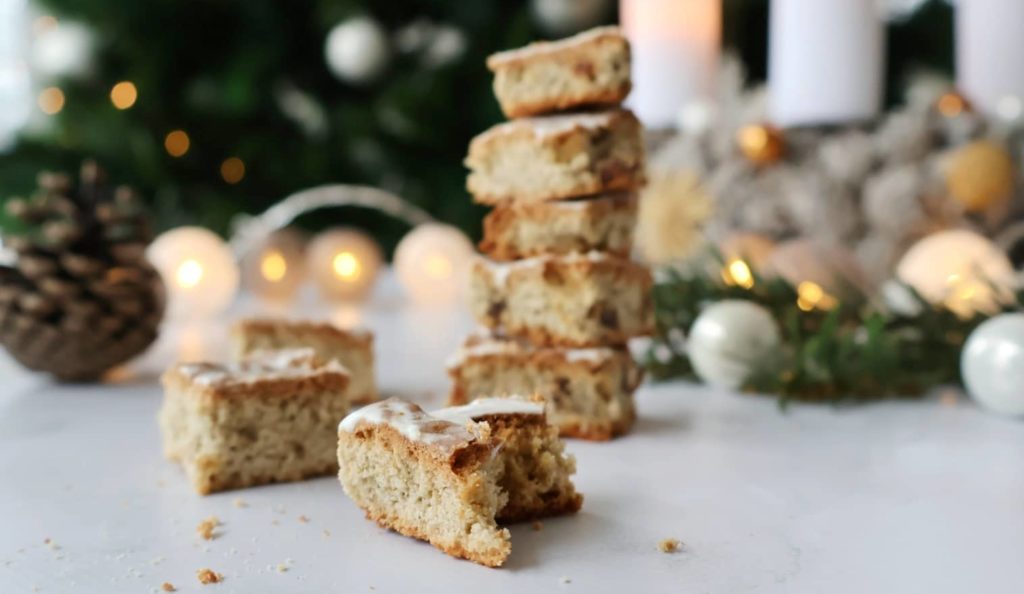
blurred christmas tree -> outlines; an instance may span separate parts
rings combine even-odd
[[[112,178],[134,185],[149,199],[161,227],[194,222],[225,233],[231,216],[240,211],[258,212],[294,191],[328,182],[362,183],[387,188],[431,211],[436,217],[474,232],[481,215],[465,196],[462,160],[469,138],[501,118],[482,58],[488,53],[616,17],[612,1],[454,2],[443,0],[364,1],[348,0],[233,0],[193,1],[47,0],[37,8],[42,16],[26,24],[34,46],[39,37],[62,31],[31,57],[47,59],[54,68],[35,69],[41,125],[26,127],[11,150],[0,158],[0,192],[3,198],[32,189],[39,169],[74,170],[84,156],[94,157],[111,171]],[[353,211],[331,212],[306,223],[312,226],[351,224],[371,229],[389,247],[404,229],[376,213]]]

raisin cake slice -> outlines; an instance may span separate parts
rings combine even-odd
[[[569,201],[510,203],[497,206],[484,218],[484,237],[479,247],[490,258],[496,260],[512,260],[548,254],[580,253],[595,250],[627,257],[631,251],[637,214],[637,195],[632,192],[618,192]]]
[[[164,398],[159,418],[165,456],[182,465],[195,491],[204,494],[262,484],[297,480],[334,473],[337,468],[333,454],[336,423],[348,413],[350,406],[346,393],[349,374],[337,361],[323,362],[310,348],[280,351],[255,353],[250,357],[232,364],[195,363],[175,364],[163,376]]]
[[[630,45],[618,27],[598,27],[565,39],[553,42],[536,42],[522,48],[497,53],[488,58],[487,66],[494,74],[494,92],[506,117],[513,118],[584,107],[611,106],[621,103],[631,91],[630,58]]]
[[[577,511],[582,501],[567,477],[575,470],[574,460],[562,454],[563,445],[545,423],[541,404],[522,400],[502,399],[428,413],[414,404],[391,398],[352,412],[338,427],[338,449],[339,479],[345,491],[370,519],[402,534],[424,540],[450,555],[493,567],[501,566],[511,551],[510,532],[497,523]]]
[[[631,338],[650,334],[653,327],[653,306],[651,300],[652,277],[645,267],[626,259],[594,251],[586,253],[532,258],[510,262],[496,262],[480,258],[472,265],[470,287],[470,305],[476,319],[483,326],[515,338],[523,338],[536,345],[547,346],[581,347],[619,345]]]
[[[643,372],[626,348],[618,347],[602,347],[575,349],[535,347],[523,341],[494,336],[483,331],[468,336],[463,346],[448,360],[448,373],[453,383],[449,398],[449,405],[458,405],[483,396],[504,396],[527,393],[540,395],[546,402],[547,415],[551,424],[557,427],[562,436],[594,440],[607,440],[625,433],[632,427],[635,417],[633,394],[643,377]]]
[[[620,108],[606,111],[525,118],[499,124],[477,136],[471,142],[465,164],[471,171],[467,180],[467,188],[477,202],[489,205],[512,201],[531,202],[558,200],[618,190],[635,190],[643,185],[645,160],[641,125],[632,112]]]
[[[255,351],[297,348],[312,348],[322,359],[339,361],[349,372],[351,377],[349,388],[351,402],[358,405],[375,401],[378,397],[374,371],[373,334],[364,330],[343,330],[331,324],[306,321],[292,321],[280,319],[243,319],[236,323],[231,329],[231,339],[234,357],[241,358]]]

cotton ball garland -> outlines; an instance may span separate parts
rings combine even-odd
[[[920,168],[914,165],[902,165],[885,169],[866,180],[863,191],[863,210],[868,223],[880,232],[895,238],[904,237],[907,233],[922,232],[928,226],[929,218],[923,208],[920,198],[922,184]]]
[[[405,236],[397,246],[394,257],[395,272],[401,284],[413,301],[421,304],[436,305],[454,302],[464,291],[467,282],[468,268],[474,252],[471,242],[460,230],[449,225],[434,223],[427,223],[418,226]]]
[[[1024,328],[1024,313],[1005,313],[986,320],[969,335],[961,354],[961,371],[966,388],[971,397],[983,407],[991,411],[1008,416],[1024,416]]]
[[[146,250],[146,256],[161,275],[167,290],[168,302],[168,317],[182,319],[200,319],[212,316],[225,310],[235,297],[239,284],[239,270],[231,250],[221,238],[209,230],[198,227],[180,227],[168,231],[157,237]]]
[[[382,73],[390,61],[391,49],[387,33],[376,21],[368,17],[354,17],[335,26],[328,34],[325,45],[325,58],[332,73],[340,79],[353,84],[364,84],[370,82]]]
[[[927,236],[912,246],[897,264],[896,273],[898,279],[914,288],[929,303],[944,305],[962,317],[970,317],[978,312],[993,313],[998,309],[998,304],[1009,299],[1017,283],[1014,271],[1006,255],[994,244],[983,236],[968,230],[947,230]]]
[[[869,135],[859,130],[855,130],[822,140],[819,152],[820,159],[825,172],[837,180],[848,183],[855,183],[864,178],[874,165],[875,157],[873,144]]]
[[[293,229],[283,229],[272,234],[260,245],[243,256],[241,262],[242,283],[245,288],[262,298],[272,301],[286,301],[295,296],[305,278],[305,238],[301,233]]]
[[[713,386],[734,389],[739,387],[756,372],[770,367],[781,344],[780,332],[770,313],[760,305],[744,300],[725,300],[713,304],[702,311],[691,328],[687,343],[688,356],[698,376],[705,382]]]

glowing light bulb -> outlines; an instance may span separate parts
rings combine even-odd
[[[264,279],[270,282],[280,282],[286,275],[288,268],[287,263],[283,255],[278,250],[271,250],[263,256],[261,263],[261,273]]]
[[[210,317],[224,311],[233,300],[239,284],[239,270],[231,250],[220,237],[208,230],[197,227],[180,227],[161,234],[147,249],[146,256],[162,276],[167,290],[168,307],[167,311],[170,318],[198,319]]]
[[[262,244],[242,256],[241,266],[243,286],[249,291],[261,298],[277,302],[284,302],[290,300],[298,292],[305,278],[305,236],[297,230],[287,228],[270,234]]]
[[[176,284],[182,288],[189,289],[196,287],[201,281],[204,275],[203,267],[197,260],[189,258],[185,260],[178,266],[175,275]]]
[[[739,286],[745,289],[753,288],[754,280],[751,270],[744,260],[736,259],[729,262],[726,267],[722,272],[722,277],[724,282],[729,285]]]
[[[324,297],[330,300],[358,300],[367,297],[373,287],[383,260],[380,249],[372,238],[363,232],[353,229],[335,229],[326,231],[316,236],[310,244],[307,261],[311,275]]]
[[[110,95],[111,101],[116,108],[120,110],[124,110],[130,108],[136,103],[138,96],[138,92],[136,87],[131,81],[123,81],[114,85],[111,90]]]
[[[335,255],[332,261],[332,267],[336,275],[341,279],[349,282],[358,280],[362,272],[362,268],[355,254],[349,251],[344,251]]]

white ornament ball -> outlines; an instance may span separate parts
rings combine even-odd
[[[1024,416],[1024,328],[1024,313],[1008,313],[996,316],[982,323],[969,335],[961,355],[961,371],[968,392],[973,399],[986,409],[1006,416]]]
[[[401,240],[396,249],[394,257],[394,268],[399,281],[411,299],[422,304],[443,304],[455,302],[465,291],[469,266],[474,254],[473,246],[467,237],[458,229],[449,225],[434,223],[426,223],[416,227]]]
[[[167,290],[168,306],[168,318],[187,319],[205,319],[222,312],[230,305],[236,295],[239,284],[239,269],[234,256],[227,244],[215,233],[201,227],[180,227],[168,231],[157,237],[147,249],[147,257],[160,274]]]
[[[85,74],[91,69],[93,61],[93,48],[94,44],[92,31],[84,25],[71,22],[62,22],[42,32],[35,41],[32,50],[32,63],[36,71],[46,77],[78,76]]]
[[[391,49],[387,33],[376,21],[368,17],[354,17],[335,26],[328,34],[325,45],[325,58],[332,73],[340,79],[355,84],[369,83],[383,72],[390,60]]]
[[[599,24],[604,16],[609,12],[610,4],[609,0],[531,0],[531,9],[535,18],[542,28],[550,33],[565,34],[577,32]]]
[[[724,300],[709,306],[701,312],[691,329],[688,339],[688,355],[698,376],[710,385],[732,389],[738,388],[756,371],[770,366],[781,344],[781,336],[775,321],[766,309],[759,305],[746,300]]]
[[[382,252],[373,238],[360,230],[348,228],[338,228],[322,232],[313,238],[309,245],[307,253],[307,267],[308,273],[320,291],[322,296],[329,301],[359,301],[368,297],[373,288],[383,261]]]
[[[897,278],[912,287],[929,303],[944,305],[962,317],[969,317],[977,312],[994,313],[998,308],[998,304],[1010,298],[1012,290],[1017,284],[1013,268],[1004,252],[988,239],[971,231],[959,229],[943,231],[929,235],[914,244],[901,259],[896,269]]]

